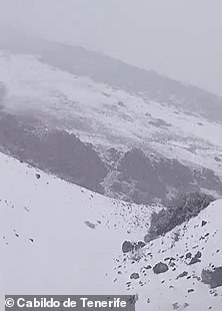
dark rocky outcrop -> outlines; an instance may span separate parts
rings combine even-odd
[[[146,155],[142,150],[134,148],[134,149],[127,151],[118,162],[116,170],[116,177],[109,186],[109,190],[121,198],[127,198],[128,201],[132,201],[139,204],[146,204],[159,199],[165,205],[169,205],[172,198],[180,197],[183,193],[200,192],[202,188],[213,189],[218,193],[222,193],[222,184],[219,178],[211,170],[203,168],[197,169],[193,169],[184,165],[175,159],[169,159],[153,156]]]
[[[76,184],[86,187],[86,188],[100,192],[100,188],[99,184],[103,180],[107,173],[107,168],[91,145],[87,145],[83,143],[74,135],[63,131],[46,129],[34,119],[30,121],[10,115],[1,113],[0,118],[0,145],[2,149],[19,159],[29,163],[39,168],[50,172]]]
[[[186,193],[192,191],[200,191],[201,187],[214,190],[219,193],[222,188],[222,184],[212,171],[206,169],[196,170],[195,171],[177,161],[158,157],[145,155],[144,152],[138,149],[133,149],[123,153],[113,148],[106,150],[102,155],[90,144],[84,143],[74,135],[62,130],[54,129],[46,127],[40,120],[30,115],[12,115],[0,110],[0,146],[1,150],[25,162],[56,175],[66,180],[104,194],[127,201],[138,203],[148,204],[159,199],[165,206],[170,204],[168,198],[169,193],[173,189],[173,197],[179,197],[181,193]]]
[[[159,212],[152,215],[150,228],[148,234],[144,238],[145,242],[148,242],[153,239],[170,231],[178,225],[180,225],[185,222],[198,215],[200,211],[207,207],[214,199],[213,197],[202,193],[190,193],[182,195],[179,199],[174,200],[171,204],[167,209],[163,209]],[[185,257],[188,258],[188,253]]]
[[[214,268],[214,270],[213,271],[205,269],[207,270],[202,270],[202,276],[201,274],[202,282],[209,285],[211,289],[216,288],[222,286],[222,266],[220,267]]]

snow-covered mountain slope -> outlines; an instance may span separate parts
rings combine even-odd
[[[222,127],[220,123],[208,120],[202,116],[194,109],[193,113],[182,109],[186,106],[182,101],[180,106],[176,107],[171,105],[167,102],[153,100],[138,94],[132,94],[122,90],[114,88],[106,84],[98,83],[87,77],[80,77],[43,63],[34,56],[16,55],[5,52],[0,52],[0,79],[5,85],[7,93],[4,103],[7,109],[16,111],[21,114],[31,114],[44,120],[50,126],[61,128],[78,135],[83,141],[91,143],[101,149],[112,147],[122,150],[126,150],[132,147],[142,148],[145,152],[155,151],[168,158],[176,158],[185,163],[200,165],[213,169],[218,175],[222,176],[222,148],[221,139]]]
[[[1,294],[14,293],[75,293],[92,293],[117,292],[121,289],[113,288],[113,258],[121,251],[121,241],[132,235],[135,239],[144,235],[149,225],[150,214],[156,207],[139,206],[113,200],[94,193],[41,172],[4,155],[0,153],[0,254],[0,268],[1,278],[0,282]]]
[[[121,248],[124,241],[141,241],[149,226],[150,214],[154,208],[134,205],[116,201],[94,193],[27,166],[27,165],[0,153],[0,227],[1,237],[0,248],[1,252],[0,261],[1,276],[0,280],[1,300],[4,294],[48,294],[98,294],[107,293],[120,294],[129,293],[138,294],[137,311],[146,309],[167,311],[176,309],[192,311],[198,309],[219,311],[222,303],[221,270],[216,270],[220,275],[215,277],[216,281],[211,278],[209,269],[220,268],[222,259],[221,200],[214,202],[197,217],[166,235],[137,250],[123,254]],[[160,274],[154,273],[153,268],[157,273],[166,266],[153,267],[160,262],[166,264],[169,270]],[[201,280],[212,284],[212,289]]]
[[[186,84],[180,82],[161,75],[154,71],[148,71],[128,64],[100,53],[93,52],[78,46],[69,45],[56,42],[47,41],[40,38],[28,36],[20,32],[0,26],[0,49],[6,49],[18,53],[34,55],[40,56],[41,60],[49,65],[78,76],[87,76],[100,83],[105,83],[115,89],[117,88],[125,91],[131,94],[139,94],[149,100],[153,99],[159,102],[165,102],[171,106],[184,109],[190,112],[199,114],[207,118],[208,120],[221,122],[222,118],[222,98],[199,88]]]
[[[196,310],[221,310],[222,302],[222,235],[221,224],[222,200],[218,200],[210,205],[207,209],[203,210],[199,215],[183,225],[176,228],[164,236],[157,239],[147,245],[140,254],[134,253],[129,253],[116,258],[117,285],[121,284],[127,288],[129,292],[140,292],[140,297],[139,304],[142,305],[147,302],[147,308],[151,310]]]

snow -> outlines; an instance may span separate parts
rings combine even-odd
[[[110,199],[59,179],[54,176],[44,173],[5,155],[0,154],[0,200],[0,233],[1,237],[0,246],[0,286],[2,294],[111,294],[138,293],[139,299],[136,310],[172,310],[174,302],[179,304],[179,310],[183,310],[186,303],[186,310],[191,311],[199,309],[208,310],[210,306],[214,310],[219,311],[222,303],[222,287],[211,291],[208,286],[197,280],[203,268],[208,268],[210,263],[220,267],[222,258],[222,246],[221,217],[222,199],[213,203],[197,217],[144,247],[141,253],[141,259],[132,264],[132,257],[122,254],[121,247],[124,240],[141,240],[147,230],[147,226],[152,208],[148,207],[132,205]],[[158,275],[149,270],[146,275],[142,272],[144,266],[149,264],[153,266],[160,261],[164,261],[165,257],[175,257],[176,270],[172,271],[171,266],[168,272]],[[190,251],[194,256],[198,250],[202,253],[201,262],[193,265],[187,265],[187,261],[178,257]],[[176,280],[177,276],[185,270],[189,273],[190,279],[182,278]],[[130,280],[130,274],[134,272],[138,272],[140,276],[139,280]],[[180,236],[180,240],[175,242],[175,233]],[[187,294],[189,288],[194,288],[195,292]],[[126,285],[128,281],[132,282],[129,291]],[[94,229],[85,223],[96,225]],[[206,221],[206,225],[202,226],[202,220]],[[199,239],[208,233],[206,238]],[[149,297],[150,303],[146,304]]]
[[[149,227],[150,214],[160,206],[142,206],[114,200],[61,180],[0,153],[0,276],[1,294],[111,294],[138,293],[139,299],[136,310],[169,311],[174,309],[192,311],[199,309],[220,311],[222,303],[222,287],[212,290],[200,281],[202,269],[206,269],[213,265],[217,267],[222,265],[222,233],[221,228],[222,200],[215,201],[197,217],[144,247],[139,254],[140,260],[132,262],[132,254],[124,256],[121,251],[122,241],[129,240],[137,241],[142,240]],[[99,147],[115,147],[119,149],[143,145],[147,152],[154,150],[169,158],[176,158],[182,162],[205,166],[214,170],[218,175],[222,176],[222,166],[214,158],[222,156],[221,124],[211,122],[197,115],[189,115],[184,111],[153,101],[148,101],[138,94],[132,95],[104,84],[97,83],[87,77],[78,77],[44,64],[36,57],[25,55],[14,55],[7,52],[0,52],[0,81],[7,87],[7,95],[3,102],[7,110],[19,113],[34,113],[45,120],[76,134],[85,142],[90,142]],[[168,264],[167,257],[175,257],[175,271],[172,266],[165,274],[155,275],[152,269],[145,271],[144,267],[149,265],[153,266],[160,261]],[[179,257],[191,252],[193,257],[199,250],[201,254],[201,262],[189,266],[189,261]],[[139,273],[139,280],[130,280],[131,273]],[[176,278],[185,271],[189,278]],[[166,125],[155,126],[161,119]],[[187,293],[189,289],[194,289],[194,292]],[[206,221],[206,225],[202,226],[202,220]],[[35,174],[40,174],[39,180]],[[179,241],[174,240],[179,235]],[[125,285],[130,282],[130,286]]]
[[[206,209],[201,212],[198,217],[193,218],[192,220],[176,228],[171,232],[155,240],[143,250],[144,254],[140,261],[133,264],[131,259],[119,269],[123,272],[119,278],[118,282],[126,287],[126,282],[131,281],[130,292],[140,292],[140,297],[139,304],[143,305],[150,298],[150,302],[147,306],[152,310],[173,310],[173,304],[178,303],[178,310],[209,310],[209,309],[218,311],[221,310],[222,300],[222,286],[212,290],[205,284],[200,281],[201,275],[203,269],[212,269],[212,266],[216,267],[220,267],[222,262],[222,232],[221,228],[222,200],[215,201]],[[148,265],[152,266],[159,262],[167,263],[170,268],[168,272],[157,275],[153,273],[152,269],[148,270],[143,268]],[[191,252],[193,257],[199,252],[201,252],[200,262],[190,265],[190,259],[185,259],[186,255]],[[132,273],[139,273],[141,277],[137,280],[130,280],[128,276]],[[171,267],[170,266],[168,258],[176,258],[172,262],[176,265]],[[188,276],[178,278],[185,270]],[[118,257],[118,265],[121,265],[123,258]],[[175,241],[175,236],[179,236],[178,241]],[[190,288],[195,291],[189,293]],[[202,220],[207,223],[204,226]]]
[[[142,145],[147,153],[152,149],[169,158],[173,157],[183,162],[188,162],[196,165],[200,164],[213,170],[222,177],[222,166],[214,159],[222,155],[222,142],[221,138],[222,124],[211,122],[198,115],[191,115],[181,109],[177,109],[164,103],[160,103],[152,100],[148,101],[140,94],[131,95],[119,89],[113,89],[105,84],[95,82],[88,77],[78,77],[43,63],[36,57],[28,55],[14,54],[1,51],[0,56],[0,80],[5,84],[8,93],[5,103],[8,110],[13,110],[19,113],[31,113],[44,119],[51,125],[62,128],[79,136],[83,141],[91,143],[102,148],[115,147],[120,150]],[[158,125],[159,121],[164,121],[163,125]]]
[[[77,294],[87,294],[118,293],[120,289],[113,287],[112,277],[106,275],[109,271],[112,275],[113,263],[112,257],[120,253],[122,241],[130,235],[126,232],[131,230],[131,237],[136,238],[147,230],[144,228],[133,230],[133,218],[138,219],[138,212],[149,221],[150,211],[148,207],[139,207],[134,205],[129,205],[130,213],[124,212],[125,204],[91,192],[78,186],[70,184],[20,163],[16,160],[0,154],[1,185],[0,190],[0,217],[1,221],[0,230],[1,239],[0,243],[1,255],[0,260],[1,278],[0,282],[1,292],[7,294],[24,293],[28,294],[35,293],[49,293],[66,294],[75,292]],[[95,229],[90,228],[86,223],[87,221],[95,225]],[[36,178],[36,173],[40,174],[40,178]],[[144,208],[144,214],[140,212]]]

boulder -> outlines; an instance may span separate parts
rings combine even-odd
[[[153,272],[156,274],[164,273],[168,271],[169,269],[167,265],[167,264],[160,262],[156,264],[153,268]]]
[[[132,273],[130,277],[130,279],[138,279],[140,277],[138,273]]]
[[[134,246],[132,242],[128,241],[124,241],[124,243],[122,245],[122,249],[123,253],[127,253],[132,251]]]

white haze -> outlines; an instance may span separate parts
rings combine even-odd
[[[222,79],[222,0],[105,0],[0,0],[0,23],[25,30],[25,31],[51,40],[55,40],[75,45],[80,45],[115,57],[144,68],[153,69],[187,83],[196,85],[213,92],[222,95],[221,83]]]

